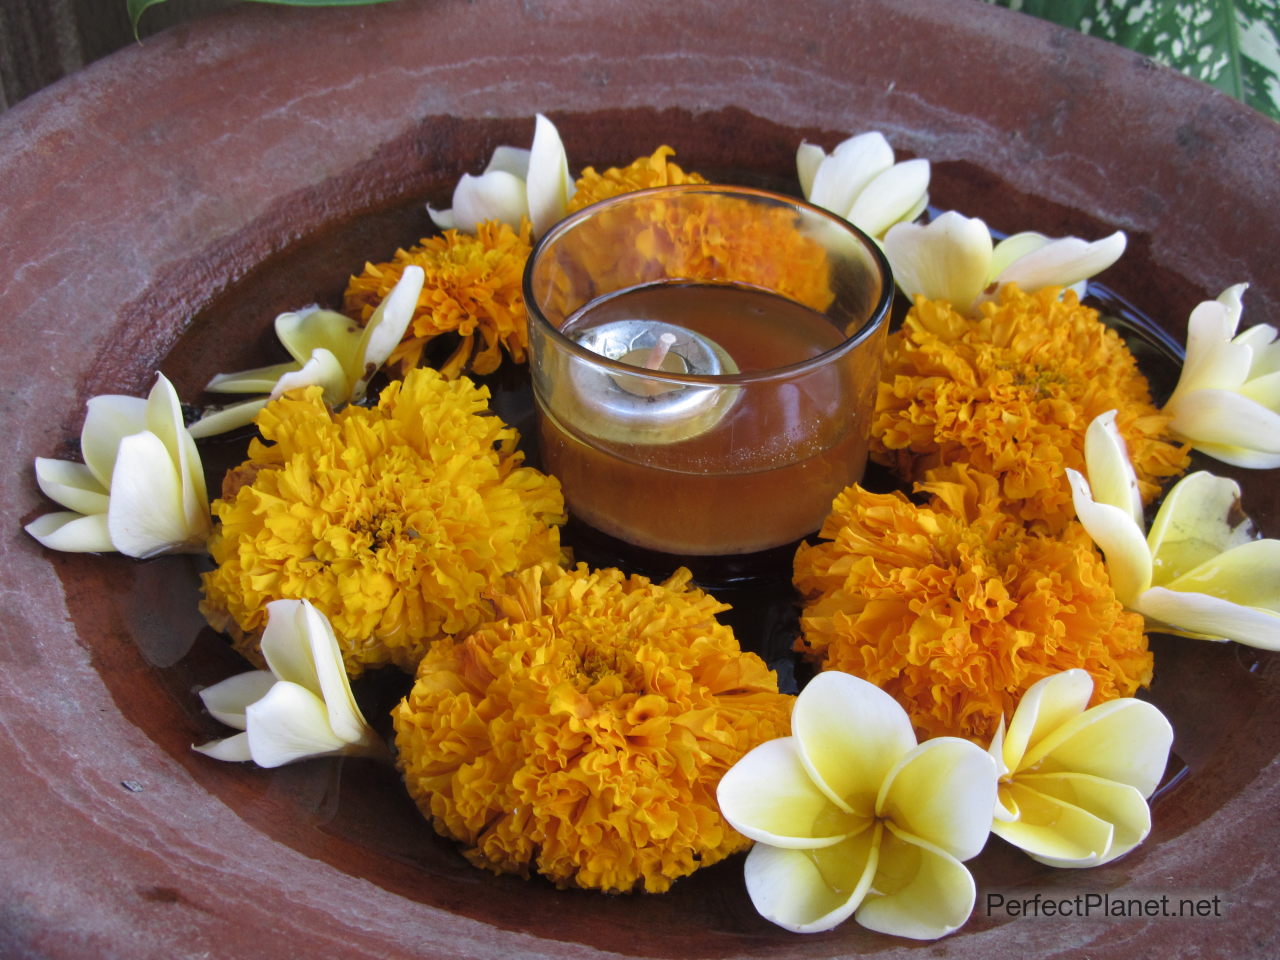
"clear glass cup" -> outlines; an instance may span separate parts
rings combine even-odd
[[[796,199],[747,188],[692,185],[636,191],[592,205],[567,217],[537,242],[526,268],[524,291],[529,318],[530,362],[543,468],[561,479],[569,513],[582,525],[643,553],[649,567],[731,557],[735,569],[750,570],[752,557],[789,558],[789,547],[819,528],[837,492],[862,477],[893,287],[888,265],[876,244],[846,221]]]

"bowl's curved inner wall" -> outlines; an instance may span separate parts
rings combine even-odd
[[[545,883],[490,876],[471,867],[421,819],[391,770],[363,761],[318,761],[272,771],[215,762],[190,751],[190,745],[226,733],[203,712],[195,690],[246,668],[220,637],[200,624],[196,608],[198,562],[167,558],[138,565],[121,557],[64,557],[57,562],[78,633],[121,712],[206,789],[267,838],[405,898],[502,928],[620,953],[655,957],[808,956],[879,951],[897,944],[848,925],[826,936],[800,941],[758,918],[742,890],[739,858],[680,882],[667,896],[618,898],[555,890]],[[374,162],[418,173],[379,193],[361,186],[360,174],[335,178],[305,196],[284,198],[268,229],[282,231],[281,250],[211,299],[197,287],[180,287],[177,297],[205,305],[158,363],[186,399],[195,399],[209,375],[285,359],[270,330],[274,314],[312,302],[337,307],[347,276],[432,232],[422,203],[445,207],[459,171],[482,167],[493,144],[524,142],[527,122],[427,118],[410,135],[383,148]],[[1155,801],[1151,845],[1172,844],[1247,788],[1280,750],[1280,672],[1274,658],[1241,647],[1155,637],[1156,677],[1150,696],[1169,716],[1176,734],[1173,781]],[[832,146],[843,133],[786,127],[736,109],[705,113],[638,109],[555,115],[575,166],[623,164],[665,142],[677,148],[676,161],[711,178],[793,192],[794,147],[805,137]],[[991,173],[959,161],[936,164],[931,195],[944,206],[1013,223],[1032,222],[1047,233],[1102,236],[1115,226],[1014,190]],[[1174,334],[1200,295],[1192,283],[1144,260],[1144,239],[1138,236],[1109,284],[1143,308],[1149,303]],[[1081,887],[1078,875],[1041,867],[992,840],[974,868],[981,889]],[[117,349],[105,352],[94,375],[104,381],[149,378],[125,340],[145,327],[146,304],[140,304]],[[1247,509],[1272,533],[1278,492],[1265,475],[1241,475]],[[1142,849],[1128,858],[1088,873],[1090,889],[1119,889],[1142,871]],[[384,675],[360,687],[369,715],[383,717],[405,684],[402,678]],[[211,493],[242,452],[242,441],[204,445]],[[298,204],[324,207],[324,229],[289,241],[290,213]],[[995,923],[976,919],[954,939],[981,935]],[[197,278],[173,276],[167,282],[192,285]]]

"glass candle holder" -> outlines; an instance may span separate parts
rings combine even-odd
[[[530,361],[543,467],[561,480],[569,513],[582,524],[636,549],[686,563],[701,558],[774,554],[819,529],[838,491],[862,477],[893,286],[887,263],[876,244],[846,221],[798,200],[748,188],[693,185],[636,191],[594,204],[569,216],[545,235],[532,251],[523,282],[529,321]]]

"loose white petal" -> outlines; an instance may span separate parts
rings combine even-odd
[[[921,940],[936,939],[954,931],[965,923],[972,911],[976,896],[976,887],[968,870],[946,852],[900,830],[890,824],[883,841],[873,890],[866,896],[856,913],[857,922],[868,929],[887,934]]]
[[[885,779],[877,804],[877,813],[899,830],[943,851],[960,861],[968,860],[980,852],[989,834],[992,814],[996,802],[997,772],[993,758],[974,743],[954,737],[937,737],[924,742],[907,754]]]
[[[1145,617],[1171,632],[1183,633],[1200,639],[1229,640],[1262,649],[1280,650],[1280,616],[1272,611],[1242,606],[1227,600],[1202,594],[1178,592],[1159,587],[1153,588],[1142,595],[1136,608]]]
[[[111,541],[121,553],[138,558],[146,558],[164,553],[203,549],[204,531],[191,529],[184,511],[181,478],[162,441],[152,433],[144,432],[122,439],[112,478],[110,501],[107,517]]]
[[[1118,599],[1131,608],[1139,595],[1149,587],[1151,582],[1151,559],[1146,540],[1141,529],[1126,510],[1114,506],[1095,502],[1085,477],[1068,467],[1066,472],[1072,492],[1074,508],[1081,523],[1104,554],[1113,589]]]
[[[927,193],[930,179],[930,166],[927,160],[915,159],[896,164],[878,175],[860,192],[847,217],[851,223],[872,237],[880,237],[894,224],[908,217]]]
[[[105,513],[108,505],[107,491],[85,464],[46,458],[35,458],[35,472],[38,486],[45,495],[56,502],[79,514]]]
[[[765,742],[747,753],[722,777],[717,790],[717,798],[722,814],[732,827],[751,839],[778,847],[808,849],[832,845],[868,826],[871,820],[841,811],[813,783],[800,760],[794,736]]]
[[[1121,698],[1104,702],[1065,722],[1028,751],[1024,763],[1026,769],[1041,763],[1041,772],[1071,772],[1087,774],[1134,787],[1145,797],[1153,793],[1164,772],[1172,743],[1173,731],[1168,721],[1158,709],[1149,703],[1131,698]]]
[[[1124,440],[1116,424],[1117,410],[1112,410],[1096,416],[1086,431],[1084,451],[1090,489],[1097,502],[1111,505],[1126,511],[1140,530],[1144,524],[1144,510],[1139,484]]]
[[[876,871],[882,826],[877,825],[834,846],[816,850],[787,849],[757,843],[748,854],[744,867],[746,888],[754,906],[765,919],[794,932],[809,933],[832,929],[851,915],[865,896]]]
[[[569,173],[567,157],[562,141],[553,123],[542,114],[538,114],[530,153],[527,183],[527,207],[535,236],[540,236],[566,215],[568,203],[573,193],[573,181]]]
[[[884,239],[884,248],[896,281],[908,297],[924,296],[930,299],[947,299],[959,312],[967,312],[987,284],[987,273],[992,253],[991,236],[984,222],[975,218],[967,218],[955,212],[946,212],[927,225],[900,223],[890,228]]]
[[[247,732],[252,758],[257,765],[268,768],[302,759],[340,753],[348,745],[329,728],[326,708],[320,698],[301,686],[285,681],[276,682],[264,697],[246,709]]]
[[[45,547],[65,552],[110,552],[116,549],[111,540],[105,514],[82,515],[74,512],[56,512],[43,515],[27,525],[24,529]]]
[[[246,729],[245,711],[248,706],[264,697],[276,681],[275,676],[268,670],[256,670],[236,675],[201,690],[199,694],[208,712],[222,723],[240,730]]]
[[[1066,286],[1091,278],[1116,262],[1123,253],[1126,245],[1125,233],[1117,231],[1112,236],[1090,243],[1074,237],[1057,239],[1019,258],[998,274],[995,279],[998,285],[1016,283],[1023,291],[1032,292],[1050,286]]]
[[[824,671],[812,679],[797,698],[792,715],[792,730],[801,760],[816,786],[843,810],[869,817],[887,773],[916,745],[915,735],[905,711],[891,696],[863,679],[836,671]]]
[[[839,144],[832,153],[821,162],[815,174],[808,199],[810,203],[847,218],[857,197],[876,176],[891,167],[894,161],[893,150],[881,133],[873,131],[852,137]]]

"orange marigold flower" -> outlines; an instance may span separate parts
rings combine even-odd
[[[386,387],[374,409],[350,405],[335,415],[324,404],[319,386],[291,392],[268,404],[256,420],[266,442],[252,441],[247,462],[230,473],[231,483],[211,509],[221,522],[209,545],[217,569],[204,575],[202,611],[214,627],[231,633],[238,649],[253,660],[272,599],[307,599],[332,622],[349,675],[390,662],[411,672],[435,638],[466,632],[490,617],[482,592],[510,572],[560,558],[558,523],[563,522],[563,501],[558,481],[522,464],[517,432],[487,412],[488,391],[464,379],[447,381],[435,370],[421,369]]]
[[[1056,287],[1026,295],[1011,285],[1003,288],[1000,302],[984,304],[978,321],[965,318],[946,302],[918,298],[901,330],[891,336],[880,382],[872,428],[872,457],[895,468],[906,480],[954,479],[955,464],[966,464],[999,478],[1001,493],[1009,508],[1027,522],[1043,522],[1051,532],[1064,528],[1075,517],[1064,469],[1084,470],[1083,445],[1087,425],[1099,414],[1118,409],[1117,423],[1132,456],[1145,503],[1157,497],[1162,479],[1183,473],[1189,464],[1187,449],[1168,440],[1169,418],[1152,405],[1148,385],[1124,342],[1068,290],[1060,300]]]
[[[676,152],[669,146],[660,146],[650,157],[642,157],[623,168],[609,168],[602,175],[588,165],[575,183],[575,191],[568,204],[568,211],[573,212],[597,201],[629,192],[653,187],[686,184],[704,184],[709,182],[696,172],[687,173],[668,158]]]
[[[1000,508],[997,480],[959,466],[956,481],[924,484],[917,489],[932,495],[928,507],[917,507],[901,493],[878,495],[853,486],[841,493],[821,533],[829,541],[799,548],[795,561],[795,583],[805,600],[797,649],[824,668],[856,674],[890,693],[907,711],[921,736],[957,735],[986,744],[1002,717],[1011,715],[1023,692],[1037,681],[1064,670],[1080,667],[1094,677],[1094,703],[1130,695],[1150,682],[1153,664],[1139,615],[1124,610],[1112,591],[1106,569],[1083,528],[1073,522],[1056,538],[1032,531]]]
[[[523,219],[519,231],[493,220],[478,224],[474,235],[453,230],[425,239],[407,251],[398,249],[391,263],[367,264],[363,273],[350,278],[344,299],[344,312],[364,323],[400,278],[407,264],[422,266],[426,279],[407,334],[387,362],[402,373],[419,365],[425,348],[434,338],[455,333],[461,341],[440,367],[445,376],[452,378],[467,370],[483,376],[500,366],[503,347],[515,362],[524,362],[528,345],[526,315],[521,286],[524,267],[531,251],[531,225]]]
[[[731,629],[714,619],[725,606],[689,584],[690,572],[681,569],[662,585],[612,569],[592,571],[581,565],[570,571],[550,566],[512,576],[493,596],[500,618],[482,626],[460,643],[440,642],[422,660],[412,692],[393,710],[399,761],[408,790],[439,833],[464,843],[468,859],[495,872],[527,875],[533,869],[561,885],[614,892],[666,890],[673,881],[750,845],[720,815],[715,790],[722,775],[752,747],[788,732],[792,697],[777,692],[776,677],[755,654],[741,652]]]

